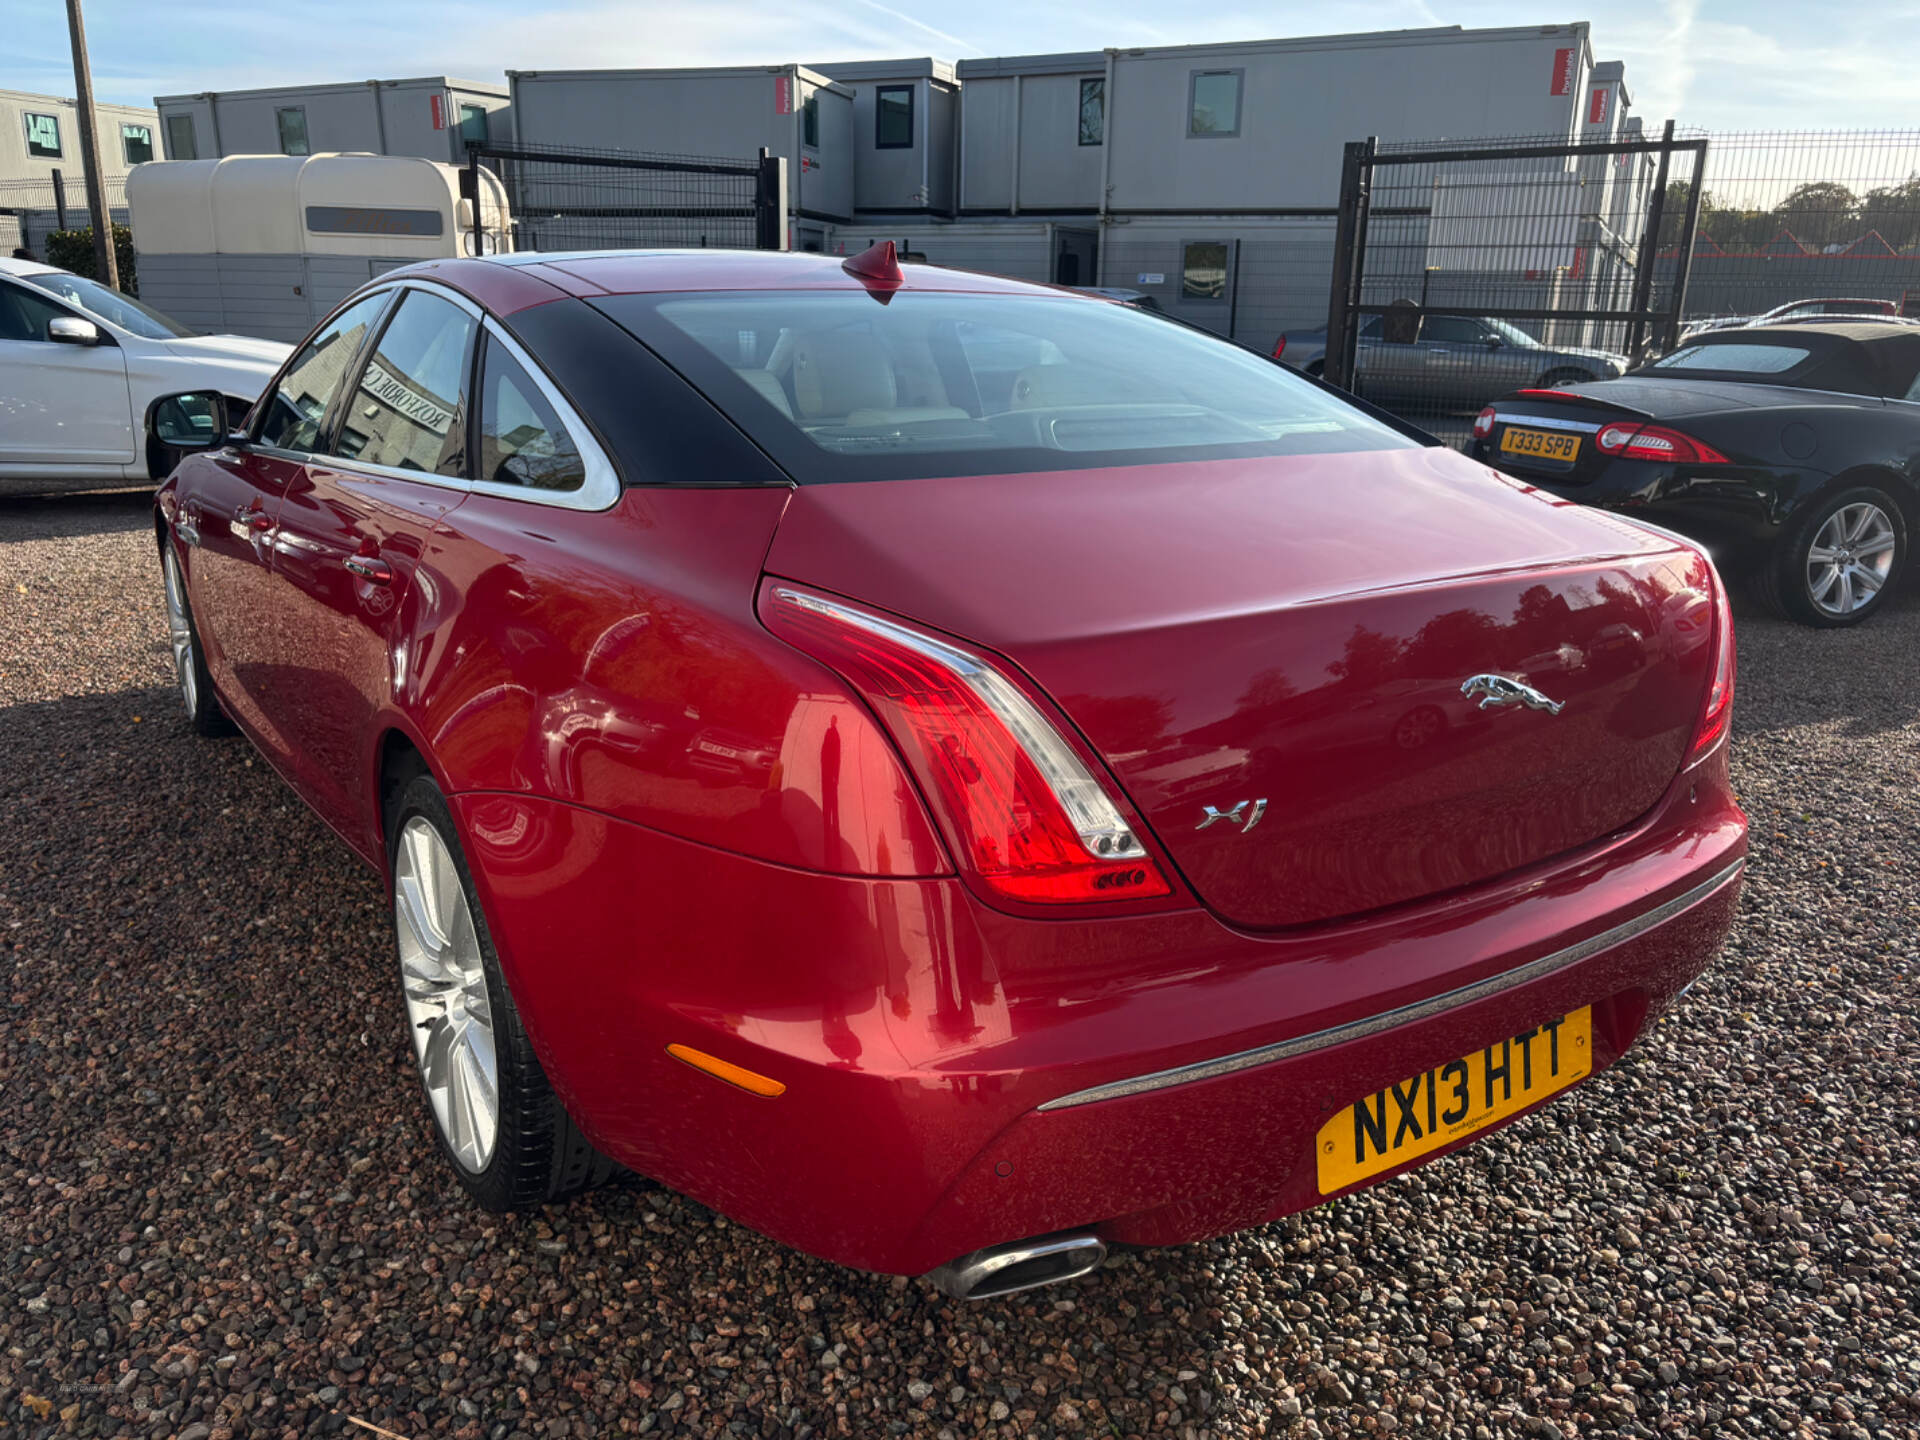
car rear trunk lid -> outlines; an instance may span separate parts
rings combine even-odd
[[[1710,571],[1691,549],[1600,512],[1559,505],[1447,450],[1422,449],[1024,475],[801,487],[789,505],[767,562],[770,574],[836,591],[990,650],[1026,672],[1084,735],[1202,901],[1229,923],[1255,930],[1301,925],[1418,899],[1503,874],[1596,841],[1645,815],[1675,779],[1701,708],[1712,656]],[[1530,686],[1540,697],[1485,707],[1461,687],[1482,673]]]

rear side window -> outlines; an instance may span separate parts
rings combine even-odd
[[[1756,344],[1687,345],[1656,361],[1650,368],[1656,370],[1708,370],[1717,372],[1765,375],[1779,374],[1792,369],[1808,359],[1812,353],[1807,349],[1786,345]]]
[[[346,379],[347,369],[361,348],[368,332],[390,297],[384,292],[363,299],[336,316],[295,358],[269,397],[258,407],[263,418],[255,438],[269,447],[301,454],[314,453],[319,446],[321,429],[327,409]]]
[[[521,486],[550,491],[577,490],[585,481],[585,466],[578,448],[543,393],[517,360],[499,343],[489,340],[482,367],[478,479],[496,484]]]
[[[883,306],[861,291],[611,296],[596,302],[674,365],[798,480],[808,482],[1091,468],[1187,459],[1397,448],[1417,443],[1260,355],[1132,307],[1058,296],[902,291]]]
[[[465,474],[466,386],[476,322],[468,312],[442,298],[420,291],[409,291],[384,330],[344,414],[335,452],[374,465],[459,477]]]

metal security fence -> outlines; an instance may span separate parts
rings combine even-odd
[[[90,223],[84,173],[78,170],[56,170],[47,178],[0,180],[0,255],[11,255],[15,248],[27,247],[39,258],[45,259],[45,237],[54,230],[85,227]],[[129,223],[125,192],[126,174],[103,176],[105,199],[114,223]]]
[[[1707,158],[1698,223],[1690,250],[1689,323],[1743,318],[1810,301],[1868,302],[1854,309],[1886,309],[1920,319],[1920,130],[1820,133],[1764,132],[1714,135]],[[1662,264],[1672,264],[1684,240],[1669,205],[1660,240]]]
[[[1672,349],[1706,326],[1745,323],[1778,310],[1799,315],[1863,314],[1920,320],[1920,131],[1713,134],[1677,132],[1669,122],[1661,133],[1582,142],[1540,137],[1433,143],[1354,142],[1346,147],[1322,362],[1327,377],[1457,440],[1482,404],[1513,389],[1608,377]]]
[[[556,251],[668,247],[786,249],[785,161],[762,150],[756,158],[744,160],[552,146],[485,145],[469,148],[467,198],[479,194],[477,171],[482,165],[498,176],[508,195],[516,250]],[[482,243],[476,204],[476,245]]]
[[[1530,139],[1383,146],[1370,139],[1347,146],[1336,237],[1324,367],[1327,378],[1411,417],[1423,419],[1476,411],[1494,396],[1517,388],[1612,377],[1646,353],[1673,345],[1681,333],[1708,140],[1675,134],[1670,124],[1660,136],[1603,140]],[[1664,264],[1657,241],[1672,226],[1677,241]]]

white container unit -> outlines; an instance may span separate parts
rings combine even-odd
[[[460,194],[461,169],[421,158],[359,154],[234,156],[219,160],[160,162],[139,166],[128,178],[127,189],[141,298],[197,329],[297,342],[344,296],[377,274],[417,261],[473,254],[473,205]],[[479,170],[486,253],[511,249],[507,198],[497,176]]]

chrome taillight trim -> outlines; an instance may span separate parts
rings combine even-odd
[[[988,662],[964,650],[885,617],[811,592],[780,586],[774,589],[773,598],[870,632],[932,660],[964,681],[984,705],[1002,721],[1048,785],[1091,858],[1105,861],[1143,859],[1148,852],[1117,809],[1100,780],[1092,774],[1052,724],[1015,685]]]
[[[1366,1037],[1471,1004],[1546,977],[1647,932],[1715,894],[1738,877],[1745,864],[1744,858],[1734,861],[1702,883],[1652,909],[1589,938],[1502,973],[1417,1002],[1353,1022],[1235,1054],[1073,1092],[1042,1103],[1037,1110],[1049,1112],[1155,1091],[1250,1069]]]

